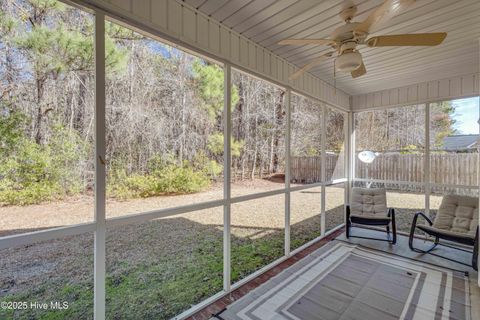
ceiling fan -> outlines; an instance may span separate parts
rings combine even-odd
[[[370,14],[364,22],[351,22],[357,11],[357,7],[353,5],[343,10],[339,15],[345,21],[345,25],[339,27],[332,32],[329,39],[286,39],[279,42],[280,45],[304,45],[313,44],[330,46],[333,50],[313,60],[291,75],[288,79],[292,80],[297,78],[310,69],[335,55],[335,68],[340,71],[349,72],[354,79],[367,73],[361,54],[357,48],[360,44],[370,47],[403,46],[435,46],[441,44],[447,35],[445,32],[433,33],[409,34],[405,34],[378,36],[371,37],[367,39],[368,35],[374,31],[377,26],[386,22],[400,12],[416,2],[416,0],[387,0]]]

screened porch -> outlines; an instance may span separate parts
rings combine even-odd
[[[480,319],[480,280],[472,262],[478,247],[480,76],[479,72],[480,4],[476,1],[329,1],[99,0],[8,1],[0,1],[0,319],[463,319]],[[327,49],[314,43],[298,47],[278,44],[286,38],[325,39],[337,28],[363,21],[385,5],[408,6],[375,31],[382,34],[448,32],[442,44],[427,47],[375,48],[362,37],[363,73],[360,78],[339,70]],[[454,211],[448,231],[465,233],[468,241],[460,244],[450,239],[429,254],[413,250],[409,241],[424,251],[437,240],[420,226],[438,226],[449,204],[446,198],[469,202],[466,210]],[[354,223],[357,192],[378,192],[388,226]],[[323,63],[302,72],[314,58]],[[346,237],[351,224],[351,235],[380,240]]]

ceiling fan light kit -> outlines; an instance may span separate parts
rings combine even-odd
[[[350,72],[355,70],[359,68],[362,64],[362,57],[360,53],[358,52],[347,52],[337,57],[335,62],[336,68],[339,71],[346,72]]]
[[[356,6],[350,6],[341,11],[339,15],[345,22],[345,24],[335,29],[328,39],[286,39],[279,42],[282,45],[306,45],[310,44],[331,46],[336,56],[330,52],[319,57],[309,63],[290,76],[291,80],[298,78],[305,72],[328,59],[335,56],[335,67],[338,71],[351,73],[352,78],[357,78],[367,73],[360,51],[357,47],[361,45],[373,48],[377,47],[396,46],[435,46],[441,44],[447,36],[445,32],[414,34],[406,34],[379,36],[372,37],[367,39],[368,35],[373,32],[378,26],[383,24],[407,8],[414,4],[417,0],[386,0],[383,4],[379,6],[362,22],[351,22],[357,11]]]

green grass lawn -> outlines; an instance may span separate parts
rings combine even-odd
[[[120,244],[115,250],[143,250],[140,259],[131,252],[135,259],[121,259],[110,261],[107,255],[106,307],[107,319],[169,319],[205,299],[221,291],[223,286],[223,245],[222,232],[211,229],[206,233],[203,225],[197,230],[190,228],[182,243],[178,243],[177,247],[160,253],[155,248],[157,242],[166,240],[168,236],[157,233],[155,228],[147,228],[144,223],[136,226],[145,240],[140,243],[145,250],[135,247],[138,242],[130,240],[131,249],[121,245],[125,239],[121,239],[122,235],[128,236],[130,232],[119,229],[111,236],[110,243]],[[63,311],[53,310],[36,310],[30,309],[18,311],[0,310],[0,319],[93,319],[93,278],[87,276],[83,281],[73,282],[68,279],[68,274],[64,274],[54,279],[48,276],[37,279],[38,285],[33,287],[28,285],[20,292],[0,296],[0,301],[69,301],[69,308]],[[232,282],[238,281],[283,255],[284,245],[284,231],[270,234],[261,238],[241,238],[232,236]],[[79,256],[67,263],[74,264],[83,257]],[[60,273],[63,267],[57,264],[56,268]],[[77,237],[69,241],[82,241]],[[130,252],[123,252],[124,256],[128,256]],[[91,273],[93,270],[84,270]]]

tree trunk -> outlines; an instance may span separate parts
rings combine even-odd
[[[274,159],[276,154],[275,149],[275,132],[273,132],[270,143],[269,157],[269,161],[268,174],[272,174],[274,171],[275,159]]]
[[[1,93],[0,98],[4,99],[8,99],[8,101],[12,101],[12,95],[15,84],[14,77],[14,75],[16,72],[13,66],[14,64],[12,53],[12,51],[8,43],[9,42],[5,42],[5,60],[6,64],[5,68],[6,74],[5,81],[6,79],[6,85],[4,89]]]
[[[40,144],[42,140],[42,122],[43,118],[42,107],[42,103],[44,91],[44,88],[45,80],[41,78],[37,75],[36,84],[36,98],[37,108],[36,112],[34,128],[35,128],[35,143]]]
[[[86,87],[87,75],[81,72],[78,76],[79,80],[78,87],[79,96],[78,97],[78,107],[76,111],[74,123],[73,128],[81,134],[84,132],[84,117],[86,106],[86,96],[87,92],[86,91]]]
[[[284,114],[282,106],[283,106],[283,100],[285,92],[281,90],[280,97],[278,102],[275,106],[275,121],[273,147],[274,152],[273,159],[273,173],[277,173],[279,170],[279,146],[282,133],[283,135],[283,130],[280,129],[284,127],[283,126]]]
[[[251,180],[252,178],[252,181],[255,177],[256,168],[258,155],[258,120],[259,116],[258,109],[255,113],[254,123],[252,127],[253,135],[254,152],[252,162]]]
[[[181,139],[180,153],[179,158],[180,162],[180,166],[183,163],[186,140],[186,94],[185,90],[182,90],[181,112],[181,122],[182,120],[181,129],[181,135],[180,139]]]

